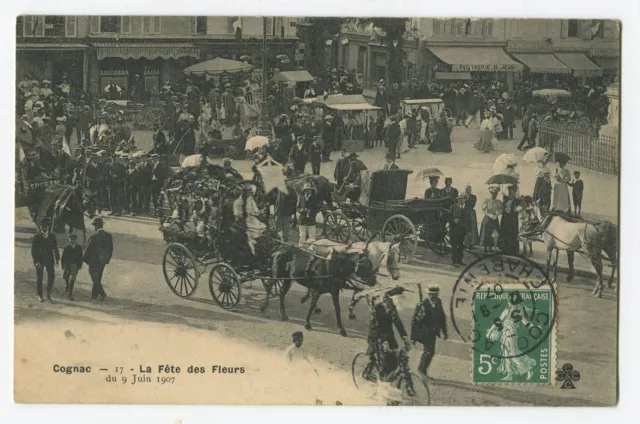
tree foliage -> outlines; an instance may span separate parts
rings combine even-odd
[[[308,56],[309,60],[307,63],[308,69],[313,75],[321,75],[326,63],[325,52],[326,41],[336,37],[346,20],[345,18],[329,17],[311,17],[306,20],[311,25],[305,25],[302,31],[299,26],[298,35],[301,39],[308,40],[307,45],[310,51]]]
[[[386,65],[387,74],[385,79],[390,82],[401,82],[403,78],[404,38],[403,37],[406,30],[406,24],[409,18],[358,18],[357,25],[363,28],[372,25],[383,32],[382,41],[387,46],[387,67]]]

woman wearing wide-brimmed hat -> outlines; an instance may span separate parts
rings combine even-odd
[[[563,212],[570,211],[571,207],[568,185],[571,180],[571,174],[569,170],[565,168],[567,161],[563,158],[558,160],[558,167],[555,172],[555,178],[556,182],[554,186],[553,195],[553,199],[551,207],[551,210],[555,210]]]
[[[497,245],[497,235],[499,228],[499,223],[498,218],[502,211],[503,206],[501,200],[497,199],[500,189],[498,185],[493,185],[488,187],[492,198],[485,199],[481,207],[481,208],[485,215],[482,221],[480,231],[480,245],[484,247],[485,255],[491,249]]]

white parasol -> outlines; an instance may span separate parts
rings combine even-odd
[[[523,157],[522,157],[524,161],[528,162],[532,162],[535,163],[545,159],[548,153],[544,148],[540,147],[535,147],[530,149],[525,153]]]
[[[202,162],[202,155],[200,154],[197,154],[186,157],[181,164],[181,168],[195,167],[199,166]],[[214,164],[211,160],[207,158],[207,162],[210,164]]]
[[[265,136],[256,136],[249,138],[246,142],[245,147],[245,151],[251,151],[269,144],[269,139]]]
[[[505,174],[506,167],[509,165],[516,165],[518,161],[517,157],[512,154],[501,154],[496,160],[493,166],[493,170],[494,174]]]

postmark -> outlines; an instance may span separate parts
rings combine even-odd
[[[496,253],[480,258],[466,268],[456,282],[451,300],[451,315],[455,331],[462,340],[471,345],[471,381],[475,384],[554,384],[557,313],[557,303],[556,288],[550,283],[543,269],[524,257]]]

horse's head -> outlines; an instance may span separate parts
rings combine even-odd
[[[326,259],[330,261],[331,274],[339,280],[346,281],[352,274],[356,274],[360,278],[367,284],[371,285],[375,284],[375,272],[366,252],[356,251],[357,252],[339,251],[330,248],[330,252]]]

